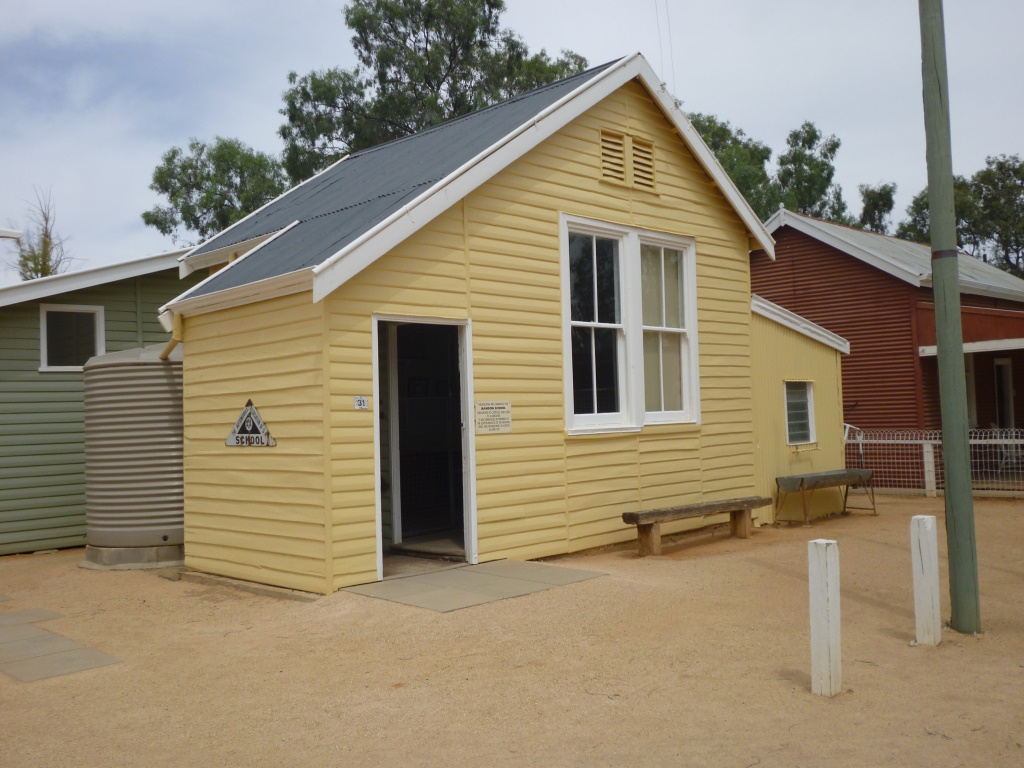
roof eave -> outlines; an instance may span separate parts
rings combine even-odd
[[[804,336],[834,349],[843,354],[850,354],[851,348],[848,340],[811,321],[757,295],[753,294],[751,298],[751,308],[754,313],[771,320]]]
[[[175,268],[182,249],[114,264],[39,278],[0,289],[0,307],[41,299],[60,294],[87,288]]]

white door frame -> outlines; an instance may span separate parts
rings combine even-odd
[[[462,473],[464,545],[467,563],[478,564],[474,399],[472,356],[472,320],[421,316],[385,314],[373,313],[372,321],[373,397],[380,395],[379,347],[381,323],[402,323],[448,325],[458,327],[463,466]],[[381,439],[379,418],[374,418],[374,446],[377,566],[377,579],[383,580],[383,553],[381,487]],[[392,469],[392,490],[400,489],[399,469],[396,455],[399,449],[397,436],[398,424],[396,365],[397,343],[390,343],[389,348],[391,376],[389,382],[389,390],[392,400],[389,427],[391,433]],[[393,514],[392,535],[401,541],[400,515],[400,500],[396,505],[395,500],[401,493],[393,495]],[[390,326],[393,335],[388,341],[396,342],[396,326]]]

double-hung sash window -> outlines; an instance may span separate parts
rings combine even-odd
[[[569,233],[569,265],[571,308],[572,378],[574,413],[582,415],[619,414],[622,402],[620,382],[622,378],[621,365],[623,338],[618,240],[587,233]]]
[[[567,426],[571,433],[638,429],[645,423],[698,421],[699,412],[696,336],[694,243],[690,239],[562,215],[562,230]]]

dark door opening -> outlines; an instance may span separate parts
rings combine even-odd
[[[399,498],[397,506],[401,542],[393,546],[404,550],[431,554],[464,556],[464,521],[461,380],[460,374],[459,331],[458,326],[409,323],[396,327],[395,383],[392,392],[397,394]]]

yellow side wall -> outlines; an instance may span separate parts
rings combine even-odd
[[[314,592],[330,592],[325,540],[325,466],[323,342],[323,309],[307,292],[250,305],[186,318],[184,379],[185,495],[185,565],[205,572]],[[278,446],[270,448],[227,447],[224,442],[250,397]]]
[[[376,578],[373,424],[376,410],[355,411],[352,396],[377,394],[372,391],[371,313],[471,319],[475,400],[511,400],[513,433],[476,436],[478,536],[480,560],[547,556],[635,538],[635,529],[621,523],[622,511],[753,494],[754,490],[753,423],[751,392],[748,240],[742,223],[640,86],[630,83],[529,153],[326,298],[330,403],[330,494],[335,588]],[[559,212],[696,238],[702,424],[647,427],[640,433],[567,437],[565,430],[560,269]],[[600,182],[599,129],[610,128],[653,140],[657,148],[657,196]],[[667,530],[697,527],[701,521],[688,521]]]
[[[755,383],[754,392],[757,486],[758,494],[776,498],[775,477],[844,468],[841,368],[841,353],[760,315],[752,316],[752,357]],[[812,381],[816,444],[802,446],[787,446],[787,438],[784,385],[785,380]],[[811,517],[836,513],[842,509],[841,491],[835,488],[815,490],[808,500]],[[779,520],[803,520],[800,494],[789,494],[779,514]],[[760,523],[773,522],[772,507],[754,511]]]

